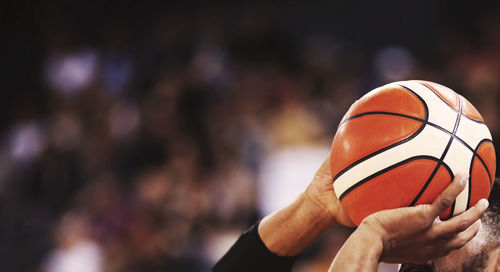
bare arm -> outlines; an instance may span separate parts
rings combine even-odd
[[[329,156],[317,171],[307,189],[292,203],[286,207],[267,216],[258,224],[258,228],[252,227],[243,233],[238,240],[217,264],[213,267],[213,271],[221,272],[228,271],[290,271],[293,264],[294,256],[298,255],[328,228],[336,224],[355,226],[341,209],[340,204],[334,192],[331,182]]]
[[[314,176],[313,180],[304,193],[301,194],[298,199],[288,206],[280,210],[265,217],[261,222],[259,226],[258,232],[263,242],[269,250],[278,255],[283,256],[293,256],[299,254],[327,229],[337,224],[349,226],[355,226],[341,209],[340,204],[334,192],[331,184],[329,156],[323,163]]]
[[[372,234],[368,231],[363,230],[360,226],[348,239],[344,244],[334,260],[329,271],[357,272],[362,271],[376,271],[383,248],[382,240],[377,236]]]

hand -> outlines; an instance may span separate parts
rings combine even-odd
[[[458,174],[448,188],[434,200],[432,204],[381,211],[373,214],[364,219],[358,230],[367,230],[381,238],[383,246],[380,258],[381,261],[397,263],[424,263],[431,259],[447,255],[450,251],[460,248],[475,236],[479,229],[480,223],[479,219],[488,206],[487,200],[482,199],[465,212],[446,221],[441,221],[438,216],[453,203],[460,192],[464,189],[468,177]]]
[[[473,238],[479,230],[479,219],[488,206],[487,200],[483,199],[465,212],[446,221],[441,221],[438,216],[453,203],[460,192],[464,189],[467,177],[458,174],[452,182],[431,204],[380,211],[366,217],[340,250],[333,262],[330,271],[341,271],[345,272],[356,271],[376,271],[379,261],[402,263],[423,263],[435,258],[447,255],[450,251],[460,248]]]
[[[329,155],[315,174],[311,182],[304,192],[292,203],[286,207],[262,219],[258,229],[259,234],[266,247],[273,252],[281,256],[293,256],[299,254],[313,242],[318,237],[331,227],[338,223],[347,226],[354,226],[342,209],[333,189],[330,172]]]
[[[331,224],[334,225],[337,223],[350,227],[354,227],[355,225],[346,214],[342,208],[333,188],[330,167],[330,156],[328,156],[317,171],[314,176],[312,181],[309,185],[304,193],[305,197],[308,199],[319,209],[328,212],[326,213],[330,218]]]

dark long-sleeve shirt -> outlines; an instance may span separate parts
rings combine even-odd
[[[213,272],[240,271],[242,272],[249,271],[266,271],[281,272],[290,271],[297,256],[289,257],[279,256],[270,251],[263,243],[258,233],[258,226],[260,222],[258,222],[243,233],[234,245],[230,249],[215,265],[212,269]]]

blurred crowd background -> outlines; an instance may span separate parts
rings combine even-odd
[[[242,231],[266,214],[293,200],[305,187],[322,160],[328,155],[330,144],[339,121],[352,102],[371,89],[392,81],[407,79],[425,79],[447,85],[470,100],[482,114],[495,140],[499,140],[500,44],[500,5],[492,1],[468,1],[462,4],[451,1],[322,1],[296,3],[292,1],[213,2],[185,1],[181,3],[122,1],[54,1],[46,2],[4,2],[0,7],[2,30],[2,79],[0,131],[0,271],[89,272],[140,271],[207,271],[221,257]],[[327,234],[299,260],[295,271],[325,271],[349,230],[338,228]]]

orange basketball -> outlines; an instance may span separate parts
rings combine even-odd
[[[487,198],[494,182],[496,161],[495,153],[491,135],[481,116],[471,103],[447,87],[431,82],[411,80],[391,83],[373,90],[366,94],[352,105],[340,123],[332,144],[330,164],[334,190],[348,216],[357,225],[368,215],[380,210],[430,203],[447,187],[457,172],[469,173],[470,177],[465,189],[460,194],[453,205],[441,214],[441,219],[446,219],[462,212],[482,198]]]

